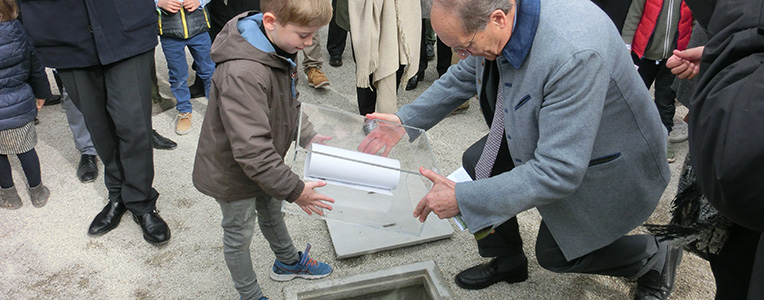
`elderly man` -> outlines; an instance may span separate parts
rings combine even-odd
[[[481,289],[499,281],[520,282],[528,278],[527,265],[515,215],[535,207],[542,217],[536,245],[536,257],[541,266],[552,271],[599,274],[638,279],[636,299],[666,299],[671,292],[676,267],[681,257],[681,250],[671,248],[650,235],[624,236],[643,223],[653,212],[670,178],[665,152],[667,136],[648,92],[634,68],[616,29],[606,15],[588,0],[435,0],[432,9],[432,26],[444,43],[452,47],[463,59],[411,104],[404,106],[394,115],[372,114],[367,117],[429,129],[473,95],[478,94],[490,134],[465,152],[464,164],[476,181],[455,183],[429,170],[421,169],[421,173],[433,182],[433,188],[419,203],[413,214],[423,222],[431,211],[442,219],[460,215],[477,238],[481,256],[496,257],[488,263],[471,268],[456,275],[457,285],[468,289]],[[358,148],[368,153],[387,152],[400,139],[401,133],[391,134],[382,123],[370,134]]]

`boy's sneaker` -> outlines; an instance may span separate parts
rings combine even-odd
[[[322,88],[329,85],[329,81],[325,74],[319,68],[312,67],[305,70],[308,80],[308,85],[317,89]]]
[[[191,129],[191,124],[192,126],[191,119],[192,115],[189,111],[189,113],[179,113],[177,117],[176,118],[176,128],[175,130],[177,135],[184,135],[189,133]]]
[[[332,268],[326,263],[316,261],[308,256],[308,253],[311,248],[311,244],[308,244],[305,252],[300,252],[300,259],[293,265],[288,265],[276,260],[271,271],[270,276],[273,280],[280,281],[288,281],[298,277],[308,279],[316,279],[326,277],[332,272]]]
[[[669,134],[669,142],[674,143],[680,143],[686,141],[688,138],[688,124],[682,120],[677,120],[674,125],[671,132]]]

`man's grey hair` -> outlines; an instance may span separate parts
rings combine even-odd
[[[439,6],[442,9],[450,11],[462,21],[462,29],[468,34],[484,29],[488,22],[488,17],[496,10],[501,10],[506,13],[511,9],[513,4],[508,0],[433,0],[433,7]]]

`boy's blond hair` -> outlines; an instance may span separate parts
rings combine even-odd
[[[17,19],[18,15],[18,8],[16,4],[15,0],[0,0],[0,22],[5,22]]]
[[[260,5],[262,12],[271,12],[276,16],[276,20],[281,24],[291,23],[300,26],[312,27],[313,26],[325,26],[331,21],[332,13],[331,0],[261,0]]]

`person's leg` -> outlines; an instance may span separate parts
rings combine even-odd
[[[0,188],[4,189],[8,189],[14,187],[13,179],[12,176],[10,163],[7,155],[0,154]]]
[[[451,65],[452,56],[452,52],[451,48],[444,44],[440,39],[441,38],[436,38],[436,58],[437,60],[436,69],[438,73],[438,77],[440,77],[447,72],[448,69]]]
[[[761,232],[757,232],[738,225],[732,225],[729,230],[729,236],[719,254],[710,256],[709,259],[710,266],[713,273],[716,284],[716,299],[746,299],[750,286],[753,269],[756,250],[760,238]]]
[[[118,145],[118,140],[115,127],[106,109],[106,91],[103,70],[101,66],[78,69],[59,69],[58,71],[66,90],[72,101],[83,115],[87,128],[99,128],[99,130],[90,132],[92,141],[104,166],[104,182],[109,194],[108,199],[113,202],[121,202],[120,193],[123,179],[122,168],[119,162]]]
[[[321,57],[321,47],[318,35],[316,32],[313,36],[311,45],[304,48],[302,52],[304,57],[303,62],[304,72],[306,73],[308,81],[308,86],[316,88],[322,88],[330,84],[326,74],[321,69],[322,64]]]
[[[456,277],[456,283],[461,287],[469,289],[481,289],[500,281],[505,281],[509,283],[520,282],[527,279],[527,258],[524,253],[517,218],[513,217],[494,229],[489,235],[477,241],[479,254],[483,257],[495,258],[488,263],[475,266],[459,273]],[[487,139],[486,135],[469,147],[462,155],[462,165],[467,173],[474,179],[475,175],[475,167],[483,151]],[[491,177],[511,170],[513,166],[507,145],[503,143],[499,151],[500,155],[498,156],[491,172]]]
[[[559,273],[581,273],[617,276],[631,278],[638,278],[648,272],[651,268],[660,270],[663,265],[667,249],[664,243],[659,243],[656,237],[649,235],[637,235],[625,236],[604,247],[578,258],[568,261],[543,220],[539,228],[536,246],[536,253],[539,264],[544,268]]]
[[[287,264],[292,264],[300,259],[297,249],[294,246],[286,226],[281,210],[282,202],[266,195],[258,197],[255,205],[257,212],[258,223],[260,230],[267,241],[277,260]]]
[[[655,95],[655,101],[662,123],[666,127],[668,132],[671,132],[674,124],[673,120],[675,113],[675,105],[676,93],[672,87],[671,87],[676,77],[675,75],[671,73],[671,70],[665,66],[665,60],[662,60],[658,66],[657,64],[658,69],[655,75],[654,85]]]
[[[636,66],[638,66],[638,73],[642,79],[647,89],[650,89],[655,79],[656,75],[659,70],[657,65],[656,65],[655,61],[646,59],[639,59],[636,55],[632,54],[632,59]]]
[[[543,220],[542,220],[538,234],[536,246],[536,255],[539,265],[548,270],[560,273],[580,273],[595,274],[624,277],[631,279],[637,279],[637,290],[634,296],[635,299],[667,299],[673,288],[677,266],[681,263],[682,249],[670,246],[665,242],[659,242],[657,238],[651,235],[639,235],[623,236],[610,244],[580,257],[568,260],[565,256]]]
[[[39,158],[34,148],[24,153],[18,154],[17,155],[20,161],[26,177],[29,187],[35,187],[40,186],[41,182],[41,172]]]
[[[302,51],[303,55],[303,63],[302,61],[303,69],[306,71],[311,68],[321,68],[322,64],[321,55],[321,46],[318,31],[312,36],[312,43],[310,46],[306,46]]]
[[[422,19],[422,30],[420,38],[420,54],[417,74],[413,77],[409,79],[406,85],[405,90],[413,90],[418,86],[418,82],[423,80],[424,76],[428,63],[426,48],[427,42],[425,37],[426,31],[426,24],[425,19]]]
[[[335,14],[334,13],[329,24],[327,40],[327,50],[330,56],[330,64],[333,66],[342,66],[342,55],[346,46],[347,32],[336,24]],[[334,11],[336,11],[337,0],[332,0],[332,6]]]
[[[21,199],[18,194],[13,182],[9,160],[7,155],[0,154],[0,208],[15,210],[23,206]]]
[[[94,181],[98,175],[98,169],[96,159],[97,153],[92,141],[90,134],[87,128],[82,114],[70,98],[65,88],[62,88],[62,99],[63,105],[67,118],[70,130],[72,131],[75,147],[80,152],[80,160],[77,168],[76,175],[81,182],[85,183]]]
[[[142,54],[133,57],[104,67],[104,74],[105,88],[107,94],[106,103],[106,109],[113,124],[118,155],[117,155],[123,177],[120,190],[121,197],[125,205],[135,215],[139,216],[150,213],[155,210],[155,202],[159,193],[152,187],[154,174],[152,139],[150,79],[144,75],[150,72],[150,61],[154,56],[153,49]]]
[[[197,67],[196,74],[202,81],[204,86],[205,96],[209,98],[209,92],[211,84],[211,78],[214,72],[215,65],[210,56],[211,41],[208,34],[204,33],[195,36],[188,40],[187,44],[191,54]]]
[[[190,99],[190,93],[187,85],[188,69],[185,50],[187,40],[165,37],[161,37],[162,49],[166,59],[168,68],[170,88],[177,101],[176,108],[179,113],[190,113],[192,110]]]
[[[66,114],[69,127],[72,132],[74,141],[75,148],[79,151],[81,155],[97,155],[97,153],[84,119],[82,112],[78,109],[70,97],[66,89],[64,87],[62,95],[63,106]]]
[[[223,229],[223,252],[225,261],[230,273],[236,289],[242,299],[259,299],[264,296],[257,282],[257,277],[252,264],[250,249],[252,238],[254,231],[256,214],[255,207],[256,200],[253,198],[235,201],[229,201],[217,200],[221,208],[222,214],[222,218],[221,225]]]
[[[20,161],[28,182],[30,199],[33,205],[38,208],[42,207],[47,203],[50,193],[49,189],[42,184],[41,179],[41,170],[38,156],[34,148],[24,153],[18,154],[18,157]]]

